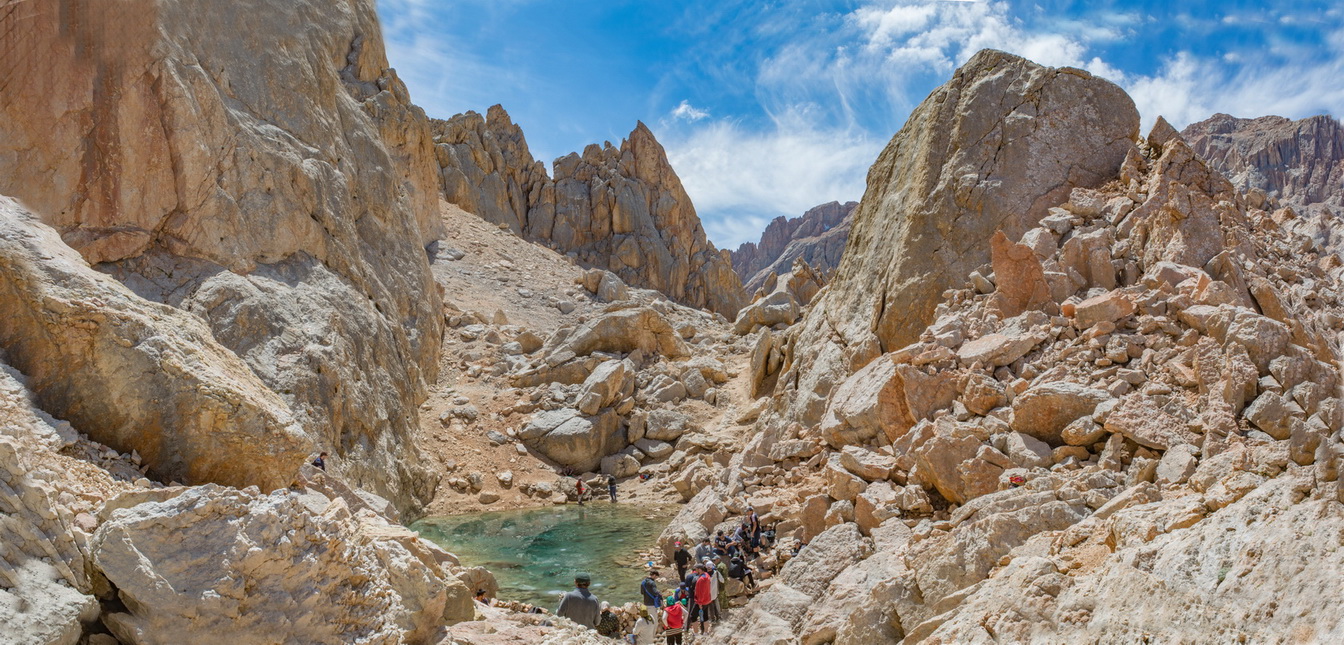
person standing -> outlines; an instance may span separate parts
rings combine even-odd
[[[668,604],[667,610],[663,612],[661,620],[667,645],[682,645],[683,641],[682,635],[686,625],[686,609],[679,603]]]
[[[720,619],[718,596],[719,596],[721,580],[717,569],[711,560],[707,558],[704,563],[710,584],[710,602],[707,606],[709,620],[714,623],[718,623]]]
[[[563,596],[556,611],[556,615],[568,618],[576,623],[588,628],[594,628],[597,624],[600,611],[599,600],[588,590],[592,580],[586,572],[575,575],[575,589],[569,592]]]
[[[758,516],[753,506],[748,506],[747,522],[753,551],[758,551],[761,547],[760,539],[762,530]]]
[[[687,569],[692,560],[691,554],[687,551],[682,542],[677,541],[675,545],[676,549],[673,555],[673,559],[677,569],[679,582],[685,580],[687,575]]]
[[[617,501],[617,481],[614,475],[609,474],[607,477],[607,484],[611,502],[614,503]]]
[[[726,586],[726,582],[728,578],[728,568],[721,555],[715,555],[713,559],[714,570],[719,587],[716,597],[716,608],[719,618],[723,615],[725,607]]]
[[[657,578],[659,574],[658,570],[651,569],[648,573],[647,577],[641,581],[641,593],[644,607],[660,607],[662,598],[657,586]]]
[[[712,603],[711,590],[711,582],[706,567],[696,564],[695,579],[692,598],[694,606],[690,616],[691,629],[693,629],[694,623],[699,622],[699,633],[703,636],[707,631],[706,623],[708,619],[709,608]]]
[[[576,477],[576,491],[579,505],[584,505],[584,496],[586,491],[585,486],[581,478]]]

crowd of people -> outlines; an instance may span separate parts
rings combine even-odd
[[[618,620],[607,603],[601,602],[590,592],[591,576],[579,573],[575,579],[575,589],[562,597],[556,613],[613,638],[621,638],[634,645],[653,645],[660,635],[667,645],[682,645],[708,632],[712,624],[722,620],[726,612],[726,591],[730,580],[740,583],[745,593],[753,593],[758,589],[753,563],[774,545],[774,531],[764,529],[754,508],[748,507],[747,512],[731,535],[719,530],[713,537],[706,536],[691,550],[682,542],[676,542],[672,560],[678,575],[666,592],[661,585],[663,578],[659,569],[650,561],[646,577],[640,583],[642,607],[630,633],[621,634]]]

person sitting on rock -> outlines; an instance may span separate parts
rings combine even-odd
[[[490,601],[487,595],[487,590],[482,588],[477,590],[474,596],[474,600],[479,603],[486,606],[490,606]]]
[[[599,601],[589,590],[591,578],[587,573],[581,573],[575,576],[575,589],[569,592],[563,596],[556,611],[556,615],[568,618],[576,623],[588,628],[594,628],[597,624],[600,610]]]
[[[312,462],[312,465],[324,471],[325,471],[325,463],[328,453],[324,451],[320,453],[318,457]]]
[[[728,548],[731,541],[722,530],[718,530],[714,542],[716,555],[724,556],[729,555]]]
[[[748,590],[754,590],[756,586],[752,570],[744,561],[741,557],[734,557],[729,566],[729,576],[743,582]]]
[[[705,537],[697,547],[694,553],[695,560],[702,563],[712,556],[713,550],[709,537]]]
[[[636,621],[630,634],[627,641],[634,645],[653,645],[656,631],[656,626],[647,607],[641,607],[639,617]]]
[[[599,616],[597,620],[596,629],[599,635],[615,638],[619,634],[620,630],[619,618],[611,611],[609,603],[605,601],[601,603]]]

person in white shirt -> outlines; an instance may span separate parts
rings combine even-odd
[[[720,619],[719,604],[717,600],[722,580],[716,565],[708,557],[703,561],[708,570],[710,583],[710,592],[711,602],[708,606],[709,610],[709,621],[717,623]]]
[[[656,626],[649,613],[647,607],[640,608],[640,617],[635,621],[632,632],[627,640],[635,645],[653,645],[656,637]]]

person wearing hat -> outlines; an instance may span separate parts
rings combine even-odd
[[[615,638],[620,632],[619,618],[612,612],[608,602],[602,601],[600,607],[600,611],[596,627],[598,634],[604,636],[611,638]]]
[[[705,573],[709,580],[709,592],[710,602],[707,606],[707,615],[710,622],[718,623],[720,618],[718,597],[722,580],[719,576],[718,570],[710,558],[706,558],[703,563],[705,569]]]
[[[599,600],[588,590],[592,580],[586,572],[575,575],[575,589],[569,592],[563,596],[556,611],[556,615],[568,618],[576,623],[588,628],[594,628],[597,624],[600,612]]]
[[[718,591],[716,597],[716,618],[722,616],[725,602],[726,590],[726,582],[728,578],[728,568],[722,555],[716,555],[712,558],[713,564],[713,570],[716,575],[716,579],[718,584]]]
[[[656,626],[650,614],[648,606],[640,607],[639,616],[633,627],[630,640],[635,645],[653,645],[656,634]]]

